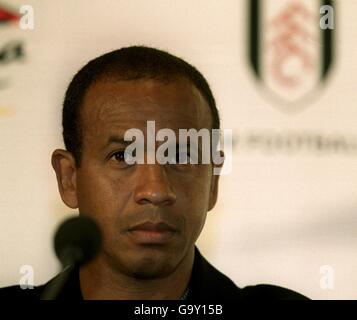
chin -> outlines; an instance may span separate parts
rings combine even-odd
[[[148,279],[163,278],[169,275],[174,272],[176,268],[178,263],[174,265],[169,258],[150,256],[146,257],[140,257],[134,261],[132,261],[130,266],[128,266],[128,270],[131,276],[138,279]]]
[[[105,255],[107,260],[113,269],[130,277],[141,279],[154,279],[163,278],[174,272],[180,263],[180,258],[167,253],[166,254],[154,252],[150,250],[149,251],[140,253],[136,251],[129,254],[109,254]]]

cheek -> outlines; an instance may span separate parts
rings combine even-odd
[[[210,193],[211,179],[209,167],[204,166],[193,175],[188,178],[184,178],[180,181],[177,182],[183,192],[190,203],[190,205],[196,208],[201,208],[201,210],[207,211]]]
[[[197,203],[197,199],[193,199],[190,203],[186,208],[187,213],[185,219],[185,231],[187,240],[191,243],[196,242],[201,233],[204,226],[206,220],[207,212],[206,207],[204,203]]]
[[[78,188],[79,211],[83,214],[88,215],[96,221],[102,232],[103,238],[103,245],[106,249],[112,247],[118,238],[118,234],[122,227],[123,221],[122,217],[130,197],[130,193],[128,183],[124,183],[121,179],[95,171],[82,176]]]
[[[182,198],[181,206],[182,205],[185,207],[181,209],[185,212],[186,228],[188,232],[192,233],[196,236],[198,236],[202,229],[205,222],[206,217],[209,205],[210,185],[210,178],[209,171],[202,170],[202,171],[197,173],[193,178],[183,181],[178,180],[178,184],[180,191],[181,195],[178,199]]]
[[[125,193],[128,189],[123,187],[123,182],[118,178],[106,174],[97,170],[87,170],[78,176],[79,178],[77,182],[77,191],[79,208],[81,213],[87,214],[93,217],[100,218],[101,221],[112,220],[117,216],[121,209],[120,204],[123,204],[123,198],[125,197]]]

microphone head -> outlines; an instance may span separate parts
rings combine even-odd
[[[84,216],[76,216],[68,219],[60,225],[55,235],[54,242],[54,248],[57,256],[64,267],[75,264],[79,266],[88,262],[96,256],[101,246],[101,233],[99,228],[93,220]]]

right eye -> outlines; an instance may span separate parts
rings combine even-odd
[[[115,160],[119,162],[124,161],[125,161],[125,150],[122,150],[115,152],[112,156]]]
[[[125,150],[119,150],[115,152],[110,156],[110,159],[112,159],[119,164],[123,164],[132,165],[135,163],[135,150],[132,155],[131,153]]]

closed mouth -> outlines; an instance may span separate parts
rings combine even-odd
[[[135,227],[130,228],[129,231],[144,231],[159,232],[163,232],[167,231],[176,232],[177,230],[169,225],[163,222],[158,223],[146,222],[133,226]]]
[[[167,224],[162,222],[158,223],[147,222],[140,224],[136,225],[128,230],[128,234],[131,239],[136,243],[142,245],[149,245],[155,244],[162,245],[166,244],[172,240],[175,236],[177,234],[178,230]]]

